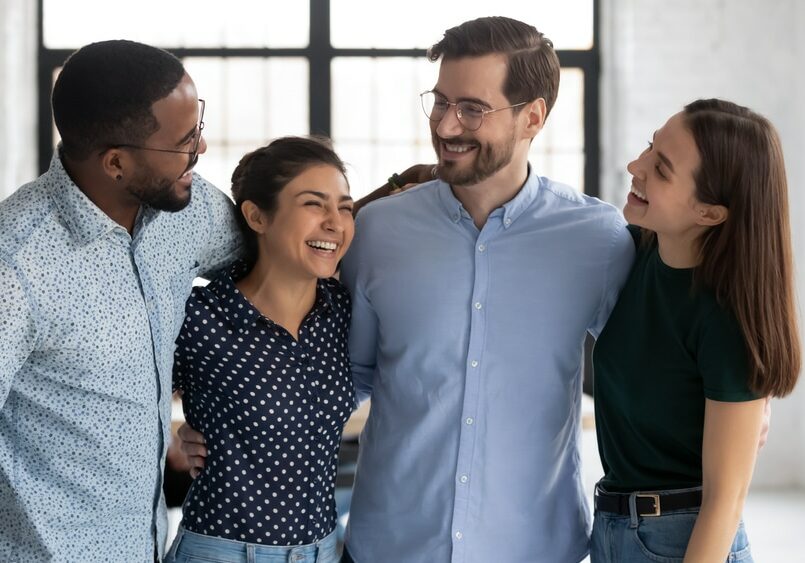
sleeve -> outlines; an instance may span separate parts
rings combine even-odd
[[[193,352],[194,345],[193,338],[196,331],[194,327],[194,319],[200,310],[198,307],[198,295],[202,288],[196,287],[192,292],[186,303],[185,312],[185,317],[177,339],[174,354],[172,385],[173,391],[186,391],[189,387],[189,381],[192,374]]]
[[[623,287],[630,272],[635,256],[635,243],[621,215],[616,212],[613,227],[613,235],[611,241],[605,274],[604,287],[600,305],[588,330],[597,340],[617,301],[620,292]]]
[[[4,405],[15,377],[35,347],[37,336],[33,305],[24,285],[15,268],[0,257],[0,343],[0,407]]]
[[[198,261],[200,266],[199,275],[210,280],[221,270],[229,264],[242,256],[242,237],[235,218],[236,208],[228,196],[198,175],[194,175],[194,182],[199,184],[194,194],[205,199],[208,224],[206,244],[201,249]]]
[[[349,336],[350,360],[358,404],[370,397],[376,368],[378,329],[378,318],[366,293],[366,285],[365,278],[370,270],[367,263],[368,254],[367,243],[370,237],[365,227],[361,228],[356,220],[356,236],[350,249],[343,261],[341,279],[351,294],[352,302],[352,311]]]
[[[714,401],[733,402],[751,401],[760,398],[751,391],[748,384],[749,367],[747,346],[737,320],[729,311],[717,306],[713,313],[708,316],[702,329],[697,352],[697,365],[702,376],[705,397]]]

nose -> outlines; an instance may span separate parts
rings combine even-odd
[[[205,153],[207,149],[207,145],[206,140],[203,134],[202,134],[200,139],[199,142],[198,150],[198,154],[203,154]]]
[[[451,105],[440,121],[436,125],[436,131],[437,135],[443,138],[450,138],[459,136],[464,132],[464,128],[458,118],[458,109],[456,105]]]
[[[339,209],[337,205],[334,206],[330,205],[324,219],[323,228],[327,231],[335,233],[340,233],[344,231],[345,227],[344,223],[345,219]],[[351,214],[349,219],[352,220]]]
[[[641,179],[645,178],[644,166],[642,165],[643,161],[643,154],[641,156],[635,159],[628,163],[626,168],[629,173],[635,177]]]

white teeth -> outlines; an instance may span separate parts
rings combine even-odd
[[[633,185],[632,184],[630,191],[630,192],[638,198],[643,201],[647,201],[645,193],[644,193],[640,191]]]
[[[338,246],[336,243],[327,241],[308,241],[307,245],[315,248],[330,251],[335,251]]]
[[[460,153],[466,152],[472,149],[473,147],[469,145],[458,145],[446,143],[444,144],[448,151]]]

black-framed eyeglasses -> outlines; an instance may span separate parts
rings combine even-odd
[[[501,108],[487,109],[475,102],[469,101],[450,102],[439,94],[432,91],[424,91],[420,95],[423,110],[425,114],[431,121],[438,122],[442,120],[451,106],[455,107],[456,115],[460,123],[465,130],[474,131],[478,130],[482,125],[484,117],[488,114],[508,109],[515,108],[526,104],[529,102],[523,102]]]
[[[189,154],[189,162],[182,174],[193,168],[196,164],[198,160],[198,151],[204,127],[204,122],[203,120],[205,108],[205,100],[199,98],[199,120],[197,125],[193,142],[193,146],[192,150],[166,149],[129,144],[121,144],[115,145],[111,148],[126,148],[159,152],[182,154]]]

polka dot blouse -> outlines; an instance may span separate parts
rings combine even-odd
[[[205,436],[208,452],[205,468],[192,487],[183,507],[183,527],[193,532],[240,541],[273,545],[299,545],[318,541],[334,530],[336,521],[334,490],[341,431],[355,404],[347,347],[350,311],[349,293],[334,279],[318,280],[316,303],[300,326],[298,342],[283,328],[259,313],[233,284],[247,272],[243,264],[239,263],[205,287],[196,287],[187,303],[185,320],[176,343],[173,386],[184,391],[183,402],[187,422]]]

